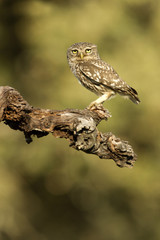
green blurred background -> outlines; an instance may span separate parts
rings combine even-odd
[[[160,165],[160,109],[159,105],[160,73],[160,1],[152,0],[37,0],[0,0],[0,85],[8,85],[17,89],[31,105],[37,107],[54,109],[77,108],[82,109],[97,97],[79,85],[68,66],[66,58],[66,50],[73,43],[83,41],[91,42],[97,44],[102,59],[107,61],[115,68],[122,78],[139,92],[141,104],[137,105],[118,96],[104,105],[112,114],[112,118],[107,122],[102,122],[99,126],[100,131],[106,132],[111,131],[117,136],[130,142],[139,157],[133,169],[119,169],[113,161],[101,160],[94,156],[85,154],[69,148],[66,140],[48,136],[41,139],[35,139],[30,145],[26,144],[22,133],[14,131],[1,123],[0,130],[0,239],[5,240],[119,240],[160,240],[160,179],[159,175]]]

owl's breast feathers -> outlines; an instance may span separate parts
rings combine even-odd
[[[138,104],[140,101],[138,97],[138,93],[124,81],[123,81],[112,67],[112,66],[101,60],[92,60],[89,62],[80,62],[78,63],[76,69],[79,71],[76,71],[75,75],[77,75],[78,80],[88,89],[94,92],[98,95],[101,95],[105,93],[105,92],[112,91],[116,94],[117,93],[124,96],[128,96],[134,103]]]

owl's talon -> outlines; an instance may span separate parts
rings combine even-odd
[[[109,120],[107,119],[111,117],[112,117],[108,110],[104,108],[102,103],[99,103],[93,102],[86,108],[90,111],[96,112],[101,119]]]
[[[102,104],[98,104],[94,102],[93,102],[86,108],[89,109],[91,111],[101,109],[103,108],[103,105]]]

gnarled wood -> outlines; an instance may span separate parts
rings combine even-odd
[[[2,86],[0,89],[0,121],[2,121],[13,129],[22,131],[24,133],[27,144],[28,143],[32,142],[32,136],[42,137],[52,133],[55,137],[59,137],[69,139],[70,145],[77,150],[80,150],[88,153],[97,155],[99,158],[108,159],[113,159],[119,167],[132,167],[137,158],[131,146],[127,142],[122,140],[111,133],[102,133],[98,130],[97,126],[103,119],[107,120],[110,116],[107,110],[104,109],[102,105],[100,105],[96,108],[91,110],[87,109],[81,110],[74,109],[56,110],[43,109],[35,108],[29,105],[27,101],[25,101],[18,91],[8,86]]]

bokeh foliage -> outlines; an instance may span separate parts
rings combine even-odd
[[[138,107],[131,102],[118,97],[104,104],[112,114],[112,118],[107,122],[103,122],[99,127],[101,131],[111,131],[122,138],[128,140],[133,146],[138,155],[138,160],[133,169],[118,169],[113,161],[100,160],[94,156],[87,155],[69,148],[67,142],[62,139],[54,139],[51,135],[41,139],[34,139],[33,144],[27,145],[21,133],[11,130],[2,123],[0,127],[0,240],[52,240],[104,240],[108,239],[115,240],[160,240],[160,179],[159,175],[160,163],[160,129],[159,125],[160,111],[159,103],[160,73],[160,43],[160,2],[156,0],[81,0],[25,0],[1,0],[0,5],[0,77],[1,85],[10,85],[17,89],[31,105],[44,108],[58,109],[73,108],[84,108],[97,97],[80,86],[70,71],[66,59],[66,50],[71,44],[81,41],[87,41],[97,44],[102,58],[110,63],[127,82],[139,92],[141,103]]]

